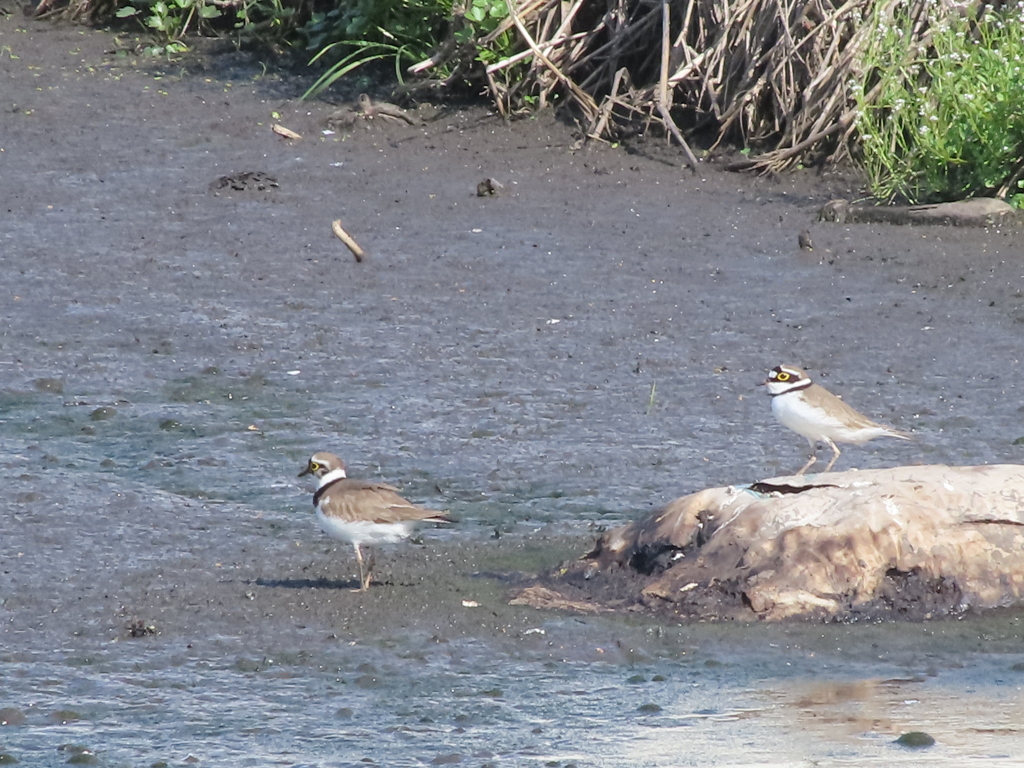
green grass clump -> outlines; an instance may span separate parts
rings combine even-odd
[[[858,125],[863,151],[863,161],[873,195],[888,200],[903,198],[911,202],[946,201],[1000,193],[1020,208],[1024,198],[1021,172],[1024,167],[1024,3],[997,10],[985,5],[972,10],[927,3],[882,6],[870,22],[876,31],[864,55],[863,80],[854,90],[859,106]]]
[[[382,59],[393,59],[397,81],[403,82],[403,68],[425,60],[437,51],[452,47],[468,47],[475,51],[475,60],[486,65],[508,54],[514,41],[513,36],[496,28],[508,17],[507,0],[472,0],[455,5],[449,0],[340,0],[333,9],[325,13],[315,13],[300,31],[306,42],[305,49],[316,52],[309,64],[329,62],[327,70],[305,94],[303,98],[315,96],[341,78],[365,64]],[[444,79],[452,75],[451,65],[443,61],[433,76]]]

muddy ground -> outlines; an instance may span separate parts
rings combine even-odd
[[[408,631],[500,639],[535,625],[535,612],[505,604],[512,587],[590,548],[597,532],[706,485],[745,482],[802,464],[805,441],[775,426],[756,383],[778,362],[801,362],[871,415],[922,435],[914,444],[850,449],[846,466],[915,462],[974,463],[1021,460],[1020,344],[1024,321],[1024,243],[1018,230],[816,224],[815,212],[826,200],[863,194],[855,171],[802,171],[778,178],[729,174],[708,160],[694,176],[658,138],[576,148],[577,130],[547,114],[507,124],[484,108],[423,108],[424,125],[374,122],[326,135],[323,121],[337,104],[297,100],[307,80],[265,69],[257,55],[231,52],[168,63],[122,54],[110,33],[33,21],[14,14],[0,18],[0,394],[3,398],[3,622],[8,639],[28,643],[40,632],[108,639],[148,625],[171,637],[315,632],[319,638]],[[356,594],[351,552],[322,538],[309,511],[310,486],[294,478],[311,453],[322,448],[344,454],[356,473],[395,483],[420,503],[453,510],[460,524],[383,555],[379,580],[368,595]],[[371,254],[359,265],[330,232],[338,218]],[[274,181],[224,186],[218,179],[251,171]],[[477,183],[490,176],[505,185],[497,197],[477,197]],[[796,238],[810,228],[815,249],[800,251]],[[291,141],[271,132],[275,122],[302,135]]]

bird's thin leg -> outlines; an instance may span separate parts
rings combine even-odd
[[[372,576],[372,572],[375,566],[376,558],[376,550],[370,547],[369,551],[365,581],[363,589],[368,589],[370,585]]]
[[[369,575],[364,566],[364,560],[361,551],[360,546],[357,542],[354,546],[356,556],[359,569],[360,581],[360,587],[359,591],[365,590],[368,586],[369,580]]]
[[[833,466],[840,455],[841,452],[834,442],[827,437],[822,438],[826,444],[833,450],[834,454],[831,460],[826,467],[824,471],[826,472],[830,471]]]
[[[810,446],[810,455],[808,461],[796,473],[796,475],[801,475],[805,473],[807,469],[813,465],[817,461],[816,450],[816,445],[815,441],[808,438],[808,442]]]

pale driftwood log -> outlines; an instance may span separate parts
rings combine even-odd
[[[819,211],[818,220],[839,223],[869,223],[910,224],[932,224],[962,226],[989,226],[1012,221],[1022,221],[1022,214],[1004,201],[994,198],[975,198],[968,200],[935,204],[908,206],[879,206],[868,204],[857,204],[841,199],[829,201]]]
[[[604,534],[579,571],[585,577],[566,581],[577,586],[599,579],[600,572],[633,571],[640,604],[679,616],[776,620],[794,617],[849,619],[861,616],[926,617],[1017,604],[1024,600],[1024,465],[994,465],[973,467],[921,466],[775,478],[745,487],[712,488],[675,500],[657,514]],[[648,579],[635,579],[636,570],[652,572]]]

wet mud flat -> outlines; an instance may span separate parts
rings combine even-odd
[[[0,673],[4,691],[0,747],[26,764],[216,764],[447,764],[673,765],[682,753],[698,764],[918,759],[890,744],[903,730],[927,729],[939,738],[928,764],[1009,764],[1021,758],[1018,615],[904,626],[677,626],[641,616],[576,615],[507,605],[515,588],[589,549],[599,533],[703,486],[745,482],[800,466],[805,442],[776,425],[756,384],[775,363],[801,362],[863,411],[916,434],[914,443],[845,450],[842,466],[1020,461],[1021,236],[1017,231],[815,224],[815,212],[830,197],[856,197],[854,176],[806,173],[775,179],[722,174],[712,164],[694,177],[657,141],[576,149],[573,130],[545,115],[508,126],[482,109],[433,111],[422,126],[376,123],[325,136],[322,122],[336,105],[297,102],[298,86],[239,53],[182,68],[111,56],[109,35],[0,17],[0,69],[0,277],[0,427],[2,498]],[[314,450],[340,453],[356,475],[396,483],[411,500],[453,513],[459,523],[383,553],[372,590],[356,594],[352,552],[321,537],[310,510],[311,488],[295,477]],[[330,232],[338,218],[370,253],[359,265]],[[475,195],[485,177],[505,185],[495,197]],[[270,131],[276,121],[304,136],[289,142]],[[800,251],[797,235],[809,227],[815,250]]]

